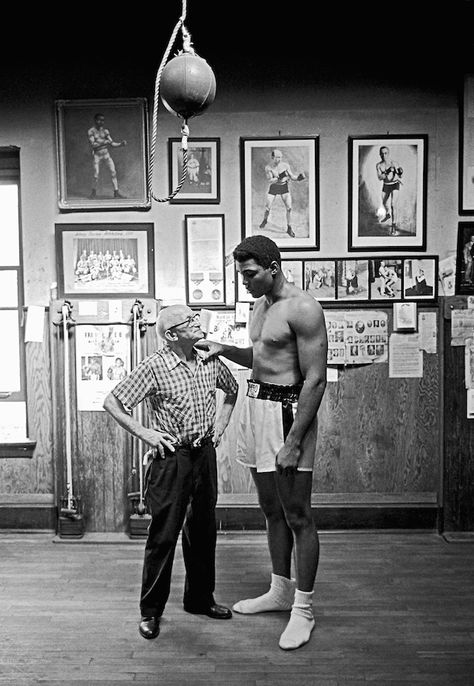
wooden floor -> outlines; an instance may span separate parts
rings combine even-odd
[[[474,542],[449,542],[436,534],[350,533],[321,533],[321,558],[314,603],[317,623],[309,644],[296,651],[285,652],[278,648],[278,639],[287,622],[287,612],[249,616],[235,615],[231,621],[217,621],[184,613],[181,602],[184,573],[180,549],[175,562],[172,592],[162,623],[161,636],[148,642],[138,634],[138,594],[144,544],[141,540],[107,543],[84,540],[80,542],[56,542],[49,535],[0,535],[0,685],[17,686],[40,684],[87,686],[159,684],[166,686],[338,686],[418,684],[474,686]],[[256,595],[267,590],[270,569],[264,533],[219,534],[216,601],[229,605],[241,598]]]

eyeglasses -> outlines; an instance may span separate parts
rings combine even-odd
[[[190,315],[183,321],[173,325],[167,328],[169,329],[166,330],[170,331],[175,328],[184,324],[188,325],[189,326],[199,319],[199,313],[194,313],[196,314]]]

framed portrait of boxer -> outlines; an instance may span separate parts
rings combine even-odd
[[[58,194],[58,207],[62,211],[147,210],[151,208],[151,198],[148,186],[148,125],[147,102],[145,98],[125,98],[105,100],[59,100],[55,102],[56,118]]]
[[[348,251],[377,251],[426,250],[426,180],[428,135],[385,135],[387,136],[349,137],[349,176],[349,220]]]
[[[258,234],[267,236],[273,240],[279,248],[286,251],[299,250],[319,250],[319,137],[279,137],[277,138],[240,138],[240,147],[242,219],[242,238]]]

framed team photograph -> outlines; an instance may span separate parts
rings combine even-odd
[[[474,214],[474,74],[466,74],[462,78],[459,109],[459,214],[463,215]]]
[[[458,227],[456,262],[455,285],[455,293],[461,295],[467,295],[474,294],[474,221],[470,222],[459,222]]]
[[[415,258],[405,258],[403,261],[404,272],[403,281],[403,293],[404,299],[411,300],[434,300],[437,296],[438,274],[438,256],[433,257]]]
[[[240,150],[242,201],[242,238],[259,234],[270,237],[282,250],[319,250],[319,137],[280,137],[278,138],[240,138]]]
[[[403,276],[403,260],[386,257],[369,259],[369,294],[370,300],[374,301],[393,300],[391,301],[401,300],[403,296],[403,290],[402,286]]]
[[[225,231],[223,214],[209,215],[185,215],[185,254],[186,276],[186,293],[188,306],[216,307],[225,305],[225,266],[224,239]]]
[[[125,98],[106,100],[57,100],[55,104],[57,149],[58,205],[62,211],[145,210],[151,208],[151,198],[147,182],[148,164],[148,112],[146,98]]]
[[[304,260],[304,290],[314,297],[317,301],[334,301],[336,298],[336,260]]]
[[[155,297],[154,278],[154,228],[152,223],[123,223],[121,224],[55,224],[55,233],[57,272],[58,297],[79,299],[104,298]]]
[[[336,263],[337,300],[356,301],[369,299],[369,289],[368,278],[369,274],[368,265],[368,260],[364,259],[338,259]]]
[[[218,204],[220,200],[220,138],[188,138],[188,152],[185,177],[181,189],[169,202],[173,204],[191,204],[195,203]],[[182,179],[183,173],[183,155],[181,138],[171,138],[168,142],[169,172],[169,190],[170,194],[177,188]]]
[[[428,145],[428,135],[387,135],[385,136],[349,137],[349,165],[349,222],[348,251],[375,251],[426,250],[427,149]]]

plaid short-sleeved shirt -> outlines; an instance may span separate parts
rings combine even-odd
[[[197,352],[194,372],[166,344],[162,349],[147,357],[127,376],[115,386],[112,392],[119,401],[130,411],[142,401],[146,399],[152,427],[157,430],[167,432],[174,436],[178,442],[198,443],[202,439],[212,435],[216,416],[216,387],[228,394],[237,394],[238,384],[228,367],[217,356],[204,360]]]

